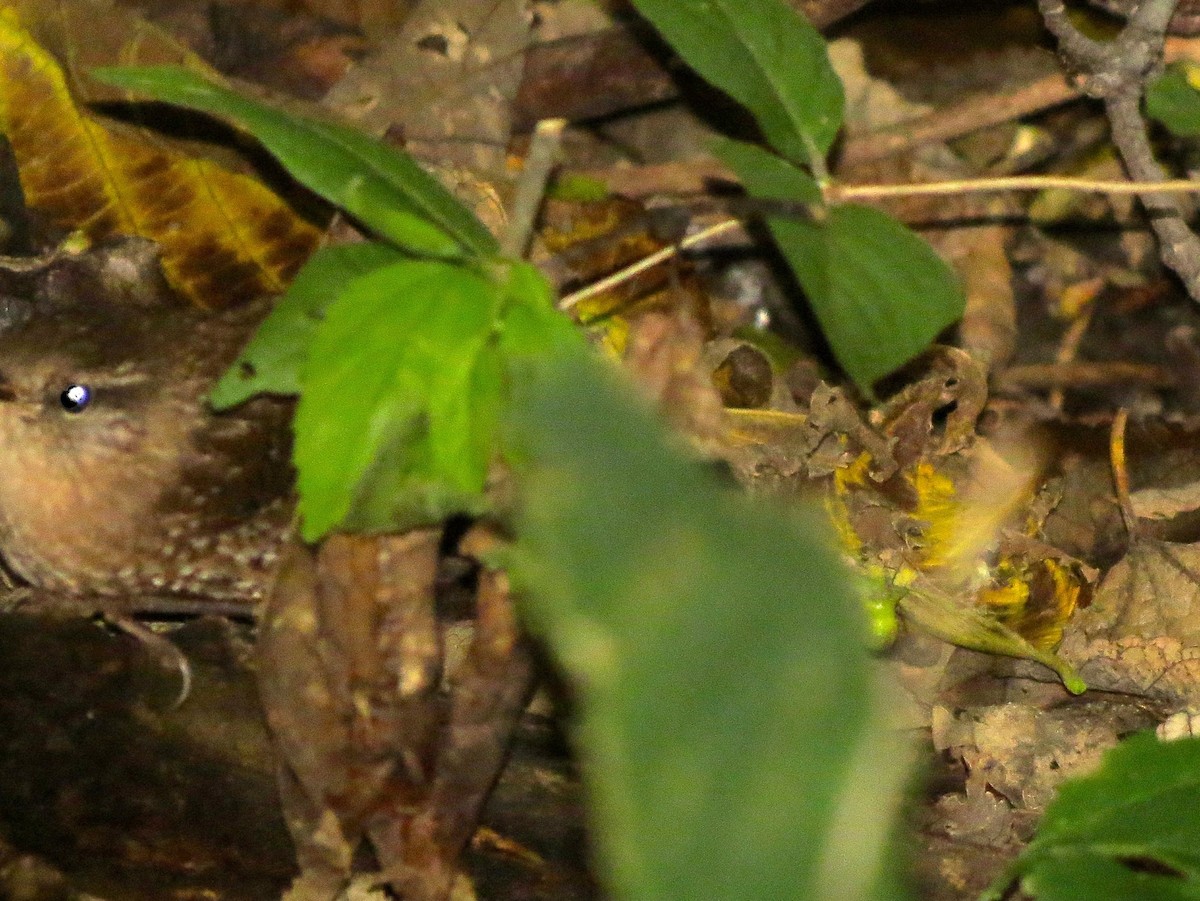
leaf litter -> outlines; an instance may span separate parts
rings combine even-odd
[[[934,243],[970,287],[962,340],[993,385],[989,395],[936,359],[894,381],[874,410],[853,392],[818,380],[831,373],[810,327],[779,301],[776,281],[739,259],[721,262],[717,273],[685,261],[648,288],[596,307],[596,329],[676,427],[758,494],[829,496],[851,551],[883,578],[882,625],[909,618],[882,662],[905,687],[908,725],[931,730],[941,788],[914,818],[927,847],[918,867],[928,898],[969,897],[1025,842],[1065,776],[1087,771],[1122,737],[1196,703],[1200,682],[1200,534],[1188,519],[1200,506],[1200,492],[1182,470],[1198,463],[1193,416],[1200,400],[1184,379],[1169,386],[1115,377],[1105,363],[1161,363],[1164,353],[1186,362],[1188,329],[1200,329],[1191,306],[1177,301],[1136,238],[1069,234],[1007,223],[941,231]],[[592,219],[574,218],[539,250],[548,262],[616,269],[614,247],[651,248],[662,244],[644,211],[603,201],[574,204]],[[924,635],[911,597],[923,594],[950,602],[925,609],[925,624],[953,610],[952,624],[940,630],[970,647],[962,632],[983,622],[963,596],[992,604],[985,621],[1001,624],[1047,659],[1067,661],[1094,691],[1072,699],[1050,670],[958,648]],[[989,132],[993,150],[942,146],[839,174],[846,180],[921,180],[1020,165],[1019,130],[1010,122]],[[1175,437],[1143,440],[1130,450],[1135,513],[1166,524],[1126,536],[1109,479],[1105,411],[1131,407],[1146,421],[1174,421]],[[862,132],[886,122],[889,103],[906,119],[924,116],[929,104],[911,78],[889,81],[871,71],[885,51],[842,45],[855,96],[866,99]],[[890,207],[903,219],[1012,215],[1016,203],[957,198],[945,203],[903,202]],[[988,507],[958,563],[989,560],[987,576],[938,563],[939,516],[953,507],[955,541],[973,512]],[[988,470],[981,448],[1015,418],[1043,450],[1036,458]],[[592,171],[615,163],[601,128],[581,137],[568,166]],[[1038,125],[1057,139],[1088,134],[1089,113],[1069,107],[1042,117]],[[505,145],[512,84],[498,68],[488,141]],[[996,58],[980,50],[958,61],[957,79],[976,86]],[[717,393],[712,374],[754,370],[752,391]],[[406,91],[392,91],[376,131],[408,119]],[[1032,366],[1050,367],[1058,401],[1033,383]],[[1102,202],[1086,216],[1122,221],[1130,210]],[[469,66],[466,87],[487,95],[490,77]],[[517,22],[504,21],[506,55],[524,38]],[[381,77],[366,66],[344,82],[343,91]],[[465,51],[444,33],[450,63],[483,50]],[[501,182],[493,145],[484,193]],[[1000,472],[1011,488],[990,493]],[[1044,632],[1022,638],[1022,629],[1036,623]],[[1085,157],[1093,148],[1077,145],[1069,152]]]

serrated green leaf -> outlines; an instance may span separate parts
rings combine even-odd
[[[867,728],[869,704],[861,621],[825,526],[723,490],[711,472],[669,450],[665,432],[610,371],[579,355],[518,393],[518,428],[534,464],[524,470],[518,541],[510,570],[523,591],[524,612],[574,683],[578,705],[578,744],[593,805],[594,834],[613,897],[661,901],[696,898],[744,899],[865,897],[880,858],[873,851],[886,830],[848,827],[834,866],[821,864],[859,739],[887,737]],[[873,827],[886,820],[887,802],[878,795],[868,807]]]
[[[1193,64],[1177,63],[1168,67],[1164,74],[1149,85],[1145,95],[1146,114],[1159,121],[1173,133],[1181,137],[1194,137],[1200,135],[1200,94],[1188,74],[1199,71]]]
[[[296,395],[300,390],[300,372],[313,336],[327,306],[352,280],[373,270],[405,259],[404,255],[389,245],[371,242],[332,246],[320,249],[309,259],[238,358],[214,388],[209,401],[218,410],[236,406],[256,394]]]
[[[719,137],[712,145],[713,153],[737,173],[753,173],[753,196],[758,199],[792,201],[819,206],[823,205],[822,192],[812,176],[780,157],[756,145]]]
[[[378,234],[415,253],[439,257],[467,255],[482,257],[496,254],[499,245],[485,227],[435,179],[406,154],[351,127],[288,113],[244,96],[180,67],[111,67],[92,70],[92,76],[109,84],[230,120],[255,136],[298,181],[339,207],[346,210]]]
[[[384,267],[353,280],[330,305],[313,339],[302,372],[302,392],[295,418],[295,452],[303,536],[312,542],[337,524],[367,531],[404,528],[438,521],[451,514],[480,512],[488,466],[495,451],[499,396],[499,363],[494,343],[501,293],[496,284],[468,269],[442,262],[410,260]]]
[[[1066,782],[1046,813],[1035,837],[1011,868],[982,897],[981,901],[998,901],[1013,881],[1019,879],[1022,889],[1042,901],[1147,901],[1200,898],[1200,738],[1161,743],[1150,732],[1132,737],[1108,753],[1099,772]]]
[[[583,338],[568,317],[559,312],[555,306],[556,296],[546,279],[534,265],[524,262],[515,262],[510,265],[504,290],[506,304],[500,336],[500,346],[507,359],[514,361],[524,358],[544,358],[559,352],[573,352],[584,346]]]
[[[635,8],[653,24],[693,70],[751,111],[769,144],[793,162],[814,165],[814,158],[827,154],[842,124],[844,100],[842,84],[831,67],[823,38],[807,20],[783,0],[634,0]]]
[[[869,393],[873,383],[921,353],[942,331],[961,317],[966,303],[957,278],[948,265],[916,234],[878,210],[856,205],[841,205],[831,208],[822,223],[775,216],[767,217],[768,227],[785,258],[802,285],[825,336],[840,364],[860,388]]]

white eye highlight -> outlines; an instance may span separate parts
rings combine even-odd
[[[60,402],[65,411],[72,413],[82,412],[90,403],[93,395],[91,390],[86,384],[71,384],[60,394]]]

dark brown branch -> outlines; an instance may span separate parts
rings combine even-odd
[[[1081,34],[1067,16],[1062,0],[1037,0],[1047,27],[1056,37],[1065,60],[1081,72],[1080,89],[1104,102],[1112,130],[1113,141],[1131,178],[1138,181],[1165,181],[1168,176],[1154,157],[1140,106],[1146,83],[1161,70],[1165,34],[1179,0],[1144,0],[1130,17],[1126,26],[1114,41],[1100,42]],[[1164,263],[1179,275],[1192,298],[1200,302],[1200,241],[1186,223],[1188,209],[1182,199],[1161,192],[1140,195],[1160,244],[1160,253]]]
[[[1160,253],[1165,264],[1178,274],[1192,299],[1200,300],[1200,241],[1187,225],[1186,218],[1188,211],[1185,200],[1176,195],[1154,193],[1141,195],[1140,199],[1148,214],[1151,225],[1160,242]],[[1140,107],[1140,91],[1130,90],[1106,100],[1106,110],[1111,125],[1113,140],[1121,155],[1130,177],[1136,180],[1155,181],[1165,180],[1168,176],[1154,158]]]

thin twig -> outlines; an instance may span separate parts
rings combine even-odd
[[[1078,98],[1081,92],[1060,72],[1056,72],[1007,91],[972,95],[921,116],[862,134],[848,135],[838,157],[839,168],[852,167],[890,156],[918,146],[949,140],[992,126],[1013,121]]]
[[[971,193],[994,193],[1012,191],[1037,191],[1051,189],[1063,189],[1084,192],[1116,195],[1143,194],[1149,191],[1168,193],[1200,193],[1200,181],[1182,179],[1162,181],[1096,180],[1050,175],[1027,175],[956,180],[919,184],[871,185],[830,185],[825,188],[826,199],[833,201],[864,200],[900,197],[941,195],[957,195]]]
[[[1130,541],[1135,541],[1139,534],[1138,522],[1130,497],[1125,438],[1128,410],[1122,407],[1115,414],[1110,433],[1110,460],[1116,497]]]
[[[1160,193],[1200,193],[1200,181],[1177,180],[1158,182],[1141,182],[1093,180],[1056,176],[1015,176],[904,185],[827,185],[825,189],[826,198],[831,201],[865,200],[927,195],[959,195],[967,193],[1044,190],[1053,188],[1112,194],[1144,194],[1150,190]],[[660,250],[590,285],[562,298],[558,305],[560,310],[568,310],[582,302],[621,285],[647,270],[707,241],[740,227],[741,219],[726,219]]]
[[[1166,29],[1179,0],[1142,0],[1115,41],[1100,42],[1083,35],[1068,17],[1062,0],[1037,0],[1047,28],[1053,32],[1065,57],[1083,73],[1080,85],[1084,92],[1104,101],[1114,143],[1132,180],[1157,184],[1139,196],[1160,243],[1160,254],[1165,264],[1178,274],[1192,299],[1200,302],[1200,241],[1187,225],[1188,210],[1180,198],[1163,189],[1168,177],[1155,158],[1140,106],[1147,82],[1162,69]]]
[[[1089,361],[1063,362],[1023,364],[1012,366],[998,373],[993,383],[997,391],[1012,391],[1026,389],[1074,389],[1136,384],[1154,387],[1171,387],[1177,383],[1168,368],[1153,364],[1118,361],[1101,362]]]
[[[544,196],[547,182],[554,166],[563,131],[567,123],[565,119],[546,119],[537,123],[513,205],[513,214],[503,237],[501,250],[504,255],[513,258],[523,257],[531,237],[536,217]]]
[[[670,259],[685,250],[692,248],[716,237],[741,227],[741,221],[737,219],[728,219],[721,221],[674,244],[664,248],[609,276],[562,298],[558,304],[559,310],[569,310],[583,301],[612,289],[629,280],[642,272]]]
[[[1086,36],[1075,27],[1062,0],[1039,0],[1038,5],[1045,25],[1058,41],[1061,51],[1078,64],[1095,65],[1099,63],[1109,48],[1105,43]]]
[[[1155,158],[1141,113],[1140,92],[1131,90],[1108,99],[1106,105],[1113,141],[1121,154],[1126,168],[1132,178],[1153,182],[1156,178],[1163,179],[1153,191],[1142,194],[1140,199],[1148,214],[1149,222],[1159,241],[1161,258],[1180,278],[1192,299],[1200,302],[1200,241],[1187,224],[1187,210],[1178,198],[1161,189],[1161,185],[1166,183],[1164,170]]]
[[[1092,281],[1090,292],[1091,296],[1083,309],[1070,324],[1063,335],[1055,355],[1055,363],[1061,365],[1071,364],[1075,361],[1084,336],[1093,319],[1096,308],[1095,296],[1104,283],[1103,279],[1097,278]],[[1052,389],[1048,398],[1049,405],[1055,410],[1062,412],[1065,400],[1065,389],[1059,384]]]

